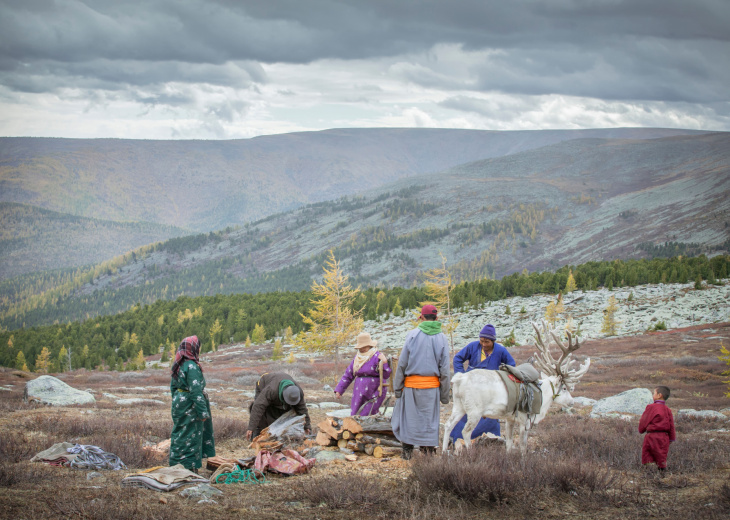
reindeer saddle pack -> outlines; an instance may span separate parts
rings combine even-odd
[[[542,393],[539,380],[539,373],[529,362],[515,367],[502,364],[498,373],[502,378],[508,392],[508,408],[514,411],[514,413],[523,412],[529,415],[534,415],[538,414],[542,406]]]

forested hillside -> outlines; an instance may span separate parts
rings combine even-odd
[[[681,254],[714,254],[730,251],[730,134],[719,133],[640,141],[583,139],[464,165],[445,172],[403,180],[360,195],[307,205],[296,210],[271,216],[254,223],[153,244],[87,269],[27,275],[0,284],[0,323],[9,328],[72,321],[123,311],[138,303],[147,304],[187,296],[305,290],[320,273],[324,257],[331,249],[355,282],[365,286],[408,287],[422,283],[422,273],[440,263],[440,252],[447,258],[449,268],[457,281],[474,281],[488,276],[496,279],[515,272],[553,270],[562,265],[614,258],[626,259]]]
[[[140,305],[120,314],[93,318],[85,321],[0,332],[0,365],[22,368],[24,363],[32,370],[44,346],[49,350],[51,367],[55,371],[68,369],[69,355],[72,367],[123,369],[141,351],[147,356],[180,341],[185,336],[195,334],[199,336],[206,351],[212,346],[232,342],[241,342],[248,336],[253,336],[256,326],[263,327],[265,339],[283,335],[288,326],[296,333],[302,329],[301,314],[309,309],[312,296],[309,291],[221,295],[193,298],[181,297],[173,301],[160,300],[150,305]],[[456,309],[477,308],[486,302],[513,296],[528,296],[538,293],[556,294],[564,289],[571,271],[578,289],[610,288],[664,282],[696,282],[701,279],[713,283],[719,278],[726,278],[730,269],[730,255],[720,255],[709,259],[704,255],[694,258],[677,257],[666,259],[592,262],[577,266],[564,266],[555,272],[515,273],[498,281],[487,279],[461,283],[452,290],[453,305]],[[370,288],[363,291],[354,302],[354,308],[363,309],[363,315],[367,320],[394,313],[404,314],[427,298],[422,287],[395,288]]]
[[[23,204],[0,202],[0,281],[23,274],[97,264],[147,244],[189,234],[189,230],[146,222],[118,222],[74,216]]]

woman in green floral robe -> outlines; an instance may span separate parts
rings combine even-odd
[[[170,466],[181,464],[186,468],[193,471],[202,466],[202,458],[213,457],[215,453],[211,412],[207,395],[204,391],[206,384],[199,361],[200,342],[196,335],[184,339],[178,348],[171,370],[172,374],[170,387],[172,395],[171,411],[173,423],[169,460]]]

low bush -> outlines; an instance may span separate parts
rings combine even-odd
[[[37,453],[47,448],[45,439],[37,436],[32,436],[19,432],[12,432],[2,431],[0,434],[0,460],[6,463],[17,463],[31,458]]]
[[[362,475],[349,475],[345,478],[335,475],[303,480],[299,486],[298,495],[316,505],[325,505],[331,509],[340,509],[356,507],[361,508],[376,508],[382,511],[383,506],[387,506],[393,502],[392,493],[382,480]]]
[[[25,484],[36,486],[40,481],[53,479],[53,477],[41,463],[32,463],[28,462],[18,463],[9,463],[4,461],[0,463],[0,487],[6,487],[17,486]]]
[[[230,418],[226,417],[220,418],[213,415],[213,428],[215,440],[217,442],[232,438],[245,438],[245,434],[247,430],[248,422],[241,419]]]

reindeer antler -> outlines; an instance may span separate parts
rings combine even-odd
[[[547,374],[560,376],[566,384],[574,385],[587,371],[590,365],[590,358],[587,359],[585,363],[580,365],[578,369],[571,370],[570,365],[573,361],[572,354],[582,346],[580,341],[568,330],[567,335],[568,345],[566,346],[553,328],[549,327],[545,320],[542,320],[542,326],[543,330],[542,335],[536,323],[532,323],[536,333],[535,337],[538,350],[535,360],[535,365],[541,370]],[[556,361],[551,354],[549,349],[551,337],[555,342],[562,352],[560,358]],[[546,345],[543,339],[543,334],[549,343]]]

